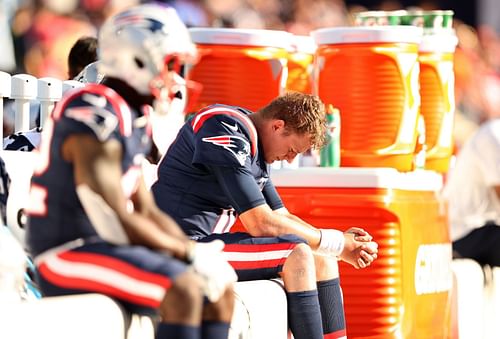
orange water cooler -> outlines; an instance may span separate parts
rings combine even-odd
[[[218,103],[241,106],[251,110],[257,110],[285,91],[288,71],[287,66],[292,34],[282,31],[247,29],[217,28],[190,28],[190,34],[197,47],[200,57],[199,62],[186,71],[190,79],[202,84],[202,90],[194,111],[210,104]]]
[[[453,126],[455,106],[454,93],[454,80],[453,61],[454,53],[458,40],[453,31],[443,29],[431,34],[425,34],[419,47],[420,76],[419,77],[421,102],[420,111],[424,119],[425,125],[425,135],[426,153],[425,168],[442,173],[448,173],[450,159],[453,152]]]
[[[412,171],[417,135],[417,121],[420,107],[418,48],[422,38],[422,29],[410,26],[376,26],[372,27],[342,27],[321,29],[311,32],[317,46],[314,70],[315,84],[314,93],[318,94],[325,103],[339,108],[342,122],[341,145],[341,167],[390,167],[403,171]]]
[[[438,198],[438,193],[442,186],[442,178],[437,172],[425,170],[403,173],[391,168],[300,168],[295,170],[278,170],[271,173],[272,179],[289,211],[317,227],[344,230],[354,226],[362,227],[370,233],[379,244],[379,257],[368,269],[357,270],[345,262],[340,263],[341,283],[343,287],[348,339],[412,339],[451,338],[451,288],[452,284],[451,261],[451,245],[449,239],[445,210]]]

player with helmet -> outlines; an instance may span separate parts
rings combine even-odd
[[[151,146],[149,116],[154,107],[166,115],[173,95],[178,91],[177,72],[180,62],[194,62],[195,50],[186,28],[173,9],[156,4],[147,4],[130,8],[108,19],[101,28],[99,35],[99,72],[107,75],[102,84],[90,84],[68,93],[58,104],[44,128],[38,159],[31,185],[28,211],[27,242],[39,272],[39,284],[45,296],[65,295],[80,293],[103,293],[118,300],[128,311],[139,313],[158,313],[160,317],[156,338],[227,338],[233,307],[232,283],[236,280],[235,272],[222,255],[223,243],[219,241],[202,244],[189,240],[174,221],[158,209],[151,194],[145,186],[141,171],[141,161]]]

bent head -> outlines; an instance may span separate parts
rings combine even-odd
[[[176,76],[179,72],[181,64],[187,62],[194,62],[196,55],[196,49],[190,38],[188,31],[174,9],[157,4],[145,4],[130,8],[109,18],[103,25],[99,34],[99,73],[104,74],[108,77],[118,78],[126,82],[140,94],[146,96],[154,96],[155,100],[169,103],[178,91],[181,84]]]
[[[271,163],[275,161],[285,160],[291,163],[297,155],[306,151],[311,148],[320,148],[325,142],[327,124],[324,104],[321,101],[317,96],[295,92],[290,92],[273,100],[266,106],[256,113],[257,123],[260,138],[266,163]]]

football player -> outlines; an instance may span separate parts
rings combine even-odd
[[[45,297],[81,293],[103,293],[116,299],[130,312],[159,314],[161,319],[157,329],[157,338],[227,338],[233,307],[232,285],[236,278],[235,272],[222,255],[223,242],[197,243],[187,238],[175,222],[158,209],[150,192],[146,189],[141,171],[142,160],[151,147],[150,115],[154,112],[152,106],[161,107],[163,113],[167,113],[169,104],[179,85],[175,80],[180,62],[194,62],[195,50],[186,28],[173,9],[156,4],[145,4],[125,10],[108,19],[100,29],[98,71],[107,76],[102,84],[90,84],[66,94],[44,126],[39,158],[31,184],[28,214],[27,240],[39,272],[39,283]]]
[[[201,110],[185,124],[159,165],[158,180],[151,186],[158,206],[176,220],[191,238],[203,242],[219,239],[226,243],[224,253],[242,281],[282,277],[287,296],[289,324],[295,339],[345,338],[346,332],[337,260],[341,259],[358,268],[366,268],[377,256],[377,245],[369,234],[360,228],[353,228],[343,232],[331,229],[318,229],[289,213],[283,204],[269,176],[269,167],[272,162],[284,160],[291,162],[300,153],[323,144],[326,130],[325,108],[318,97],[300,93],[289,93],[275,99],[265,107],[254,113],[239,107],[213,105]],[[231,228],[238,216],[247,232],[231,233]]]

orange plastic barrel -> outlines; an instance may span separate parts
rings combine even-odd
[[[339,263],[341,284],[343,289],[347,335],[349,339],[441,339],[450,338],[451,326],[451,297],[452,275],[451,268],[452,252],[446,215],[438,194],[442,188],[443,178],[437,172],[425,170],[403,173],[391,168],[310,168],[291,171],[281,170],[271,172],[271,177],[285,205],[290,212],[316,227],[344,230],[354,226],[361,227],[371,234],[380,247],[378,257],[369,268],[358,270],[343,261]]]
[[[312,32],[313,37],[318,45],[314,69],[315,85],[314,92],[319,95],[324,102],[339,108],[342,122],[341,145],[341,166],[358,167],[390,167],[403,171],[412,171],[417,134],[416,130],[420,99],[418,83],[419,79],[418,46],[421,40],[422,29],[410,26],[375,26],[371,27],[344,27],[320,29]]]
[[[313,81],[313,67],[314,55],[316,50],[316,46],[311,36],[294,36],[292,42],[292,50],[289,54],[288,63],[288,75],[286,89],[292,91],[296,91],[309,94],[312,93]]]
[[[284,92],[286,86],[288,53],[290,46],[292,34],[282,31],[247,29],[217,28],[190,28],[190,34],[197,47],[200,57],[199,62],[187,71],[188,77],[193,80],[202,84],[203,88],[199,97],[195,110],[208,105],[216,103],[241,106],[251,110],[257,110],[265,105],[274,98]]]
[[[419,49],[420,77],[419,75],[421,103],[420,111],[424,119],[425,125],[425,133],[426,155],[425,168],[444,173],[448,172],[450,160],[453,150],[453,126],[455,106],[454,93],[454,83],[453,60],[455,48],[458,42],[457,38],[452,30],[442,30],[437,33],[423,36]]]

